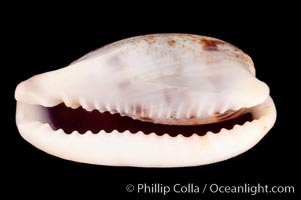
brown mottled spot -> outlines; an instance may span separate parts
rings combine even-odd
[[[148,35],[148,39],[151,40],[152,40],[156,37],[153,35]]]
[[[181,38],[188,37],[184,34],[178,34],[177,36]]]
[[[154,43],[156,40],[155,36],[154,35],[151,35],[147,36],[147,37],[146,41],[150,44]]]
[[[176,45],[176,41],[172,39],[171,39],[167,41],[170,46],[174,47]]]
[[[223,44],[223,42],[215,39],[201,38],[200,41],[201,45],[202,43],[202,48],[207,51],[217,51],[219,50],[218,47],[219,44]]]
[[[192,119],[196,118],[196,115],[192,114],[191,114],[189,118]]]

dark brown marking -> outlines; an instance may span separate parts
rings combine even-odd
[[[167,41],[170,46],[174,47],[176,45],[176,41],[172,39],[171,39]]]
[[[189,118],[192,119],[196,118],[196,115],[192,114],[191,114]]]
[[[150,44],[151,44],[155,43],[156,39],[157,38],[153,35],[148,35],[146,39],[146,41]]]
[[[219,50],[218,47],[219,44],[223,44],[223,42],[219,40],[214,39],[202,38],[200,40],[201,45],[202,43],[202,48],[207,51],[217,51]]]
[[[155,36],[153,35],[149,35],[146,37],[150,40],[154,40],[155,38]]]
[[[188,137],[195,133],[201,136],[206,134],[208,131],[212,131],[214,133],[218,133],[222,128],[231,129],[237,124],[241,125],[248,121],[254,120],[252,114],[248,113],[233,119],[221,122],[210,124],[205,125],[183,126],[177,126],[156,124],[149,122],[145,122],[137,120],[134,120],[128,117],[122,117],[118,114],[111,114],[107,112],[101,113],[95,110],[91,112],[89,112],[80,107],[77,109],[72,109],[67,107],[63,104],[56,105],[58,106],[48,108],[44,108],[49,115],[49,120],[48,122],[54,130],[62,129],[68,134],[69,134],[76,130],[82,134],[89,130],[97,134],[100,130],[104,130],[109,133],[115,130],[122,132],[128,130],[132,133],[137,133],[139,130],[146,134],[155,133],[158,135],[162,135],[167,133],[171,136],[176,136],[179,134]],[[153,121],[147,117],[141,119],[149,121]]]

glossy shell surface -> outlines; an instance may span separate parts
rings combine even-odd
[[[16,118],[18,129],[24,138],[37,147],[51,154],[70,160],[95,164],[110,165],[153,167],[173,167],[199,165],[221,161],[237,155],[247,150],[256,144],[269,130],[274,124],[276,117],[276,111],[272,100],[269,96],[269,89],[267,85],[256,78],[254,65],[250,57],[234,46],[224,41],[209,37],[185,34],[154,34],[135,37],[119,41],[103,47],[88,54],[64,68],[35,76],[19,84],[16,90],[17,110]],[[203,136],[194,134],[190,137],[185,137],[180,134],[175,137],[165,134],[161,137],[155,133],[147,135],[140,131],[134,134],[129,131],[107,133],[103,130],[96,134],[88,131],[84,134],[79,134],[76,130],[71,134],[65,134],[63,129],[55,130],[48,124],[49,118],[43,107],[53,107],[63,102],[67,107],[76,108],[80,106],[88,111],[97,110],[102,113],[106,111],[130,117],[136,120],[173,126],[208,124],[216,123],[238,117],[245,113],[251,113],[254,119],[241,125],[235,125],[231,130],[223,129],[218,133],[209,132]]]

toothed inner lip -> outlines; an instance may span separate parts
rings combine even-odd
[[[87,111],[81,107],[74,109],[67,107],[63,102],[53,107],[45,107],[38,105],[42,111],[47,117],[41,123],[48,123],[52,128],[54,130],[62,129],[67,135],[75,131],[83,134],[90,130],[95,134],[96,134],[103,130],[108,133],[116,130],[120,132],[129,131],[132,133],[136,133],[141,131],[145,134],[154,133],[158,135],[162,135],[166,133],[174,137],[180,134],[186,137],[196,134],[202,136],[208,132],[219,133],[224,128],[230,130],[236,125],[243,125],[245,122],[254,120],[251,112],[247,112],[233,119],[211,124],[190,126],[182,126],[168,125],[156,124],[149,122],[145,122],[133,119],[125,116],[121,116],[118,114],[111,114],[107,112],[102,113],[97,110]]]

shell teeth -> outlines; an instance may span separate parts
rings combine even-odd
[[[190,118],[192,113],[192,108],[194,107],[191,106],[187,109],[186,114],[186,118],[189,119]]]
[[[136,107],[135,104],[132,108],[132,113],[134,117],[136,114]]]
[[[63,102],[67,107],[72,107],[70,108],[75,109],[81,106],[80,105],[77,101],[72,101],[69,97],[64,94],[63,95],[62,93],[61,98]]]
[[[107,111],[105,107],[105,105],[101,104],[97,101],[95,100],[93,104],[95,109],[96,109],[101,113],[105,112],[106,111]]]
[[[115,114],[117,111],[116,112],[116,107],[108,102],[106,103],[105,104],[105,111],[107,111],[111,114]]]
[[[125,114],[128,114],[129,112],[129,108],[128,104],[125,104],[124,111]]]
[[[121,106],[118,102],[115,107],[116,111],[119,113],[121,113]]]
[[[176,112],[176,119],[180,119],[182,114],[183,107],[183,103],[182,105],[181,103],[177,111]]]
[[[224,106],[223,104],[223,106],[219,112],[221,114],[225,113],[228,109],[228,107],[226,103]]]
[[[72,104],[71,103],[70,99],[64,94],[62,94],[61,97],[62,100],[67,107],[71,107]]]
[[[152,118],[153,116],[153,105],[152,104],[150,105],[149,116],[147,117]]]
[[[174,107],[170,106],[167,110],[166,117],[167,119],[172,117],[172,108]]]
[[[213,115],[215,108],[215,106],[213,105],[211,106],[210,106],[207,112],[208,117],[209,116]]]
[[[96,101],[93,102],[95,109],[96,109],[101,112],[101,108],[100,104]]]
[[[106,104],[105,102],[105,109],[109,112],[111,113],[111,104],[107,102]]]
[[[36,124],[37,126],[39,131],[43,132],[44,131],[51,128],[49,124],[47,123],[40,124],[38,123]]]
[[[84,109],[88,111],[92,111],[93,110],[92,106],[90,106],[86,100],[81,97],[79,99],[80,104]]]
[[[59,129],[53,132],[57,133],[56,134],[66,135],[66,134],[63,129]],[[74,132],[73,130],[72,134]]]
[[[141,117],[144,117],[144,107],[145,106],[141,105],[141,109],[140,114]]]
[[[93,108],[87,107],[85,109],[90,112],[93,111]]]
[[[80,104],[73,104],[70,106],[72,109],[76,109],[80,107]]]
[[[161,118],[162,118],[163,111],[164,107],[163,104],[160,104],[160,105],[157,116],[159,120]]]
[[[202,107],[203,109],[202,103],[198,108],[196,112],[196,117],[201,117],[202,113]]]

